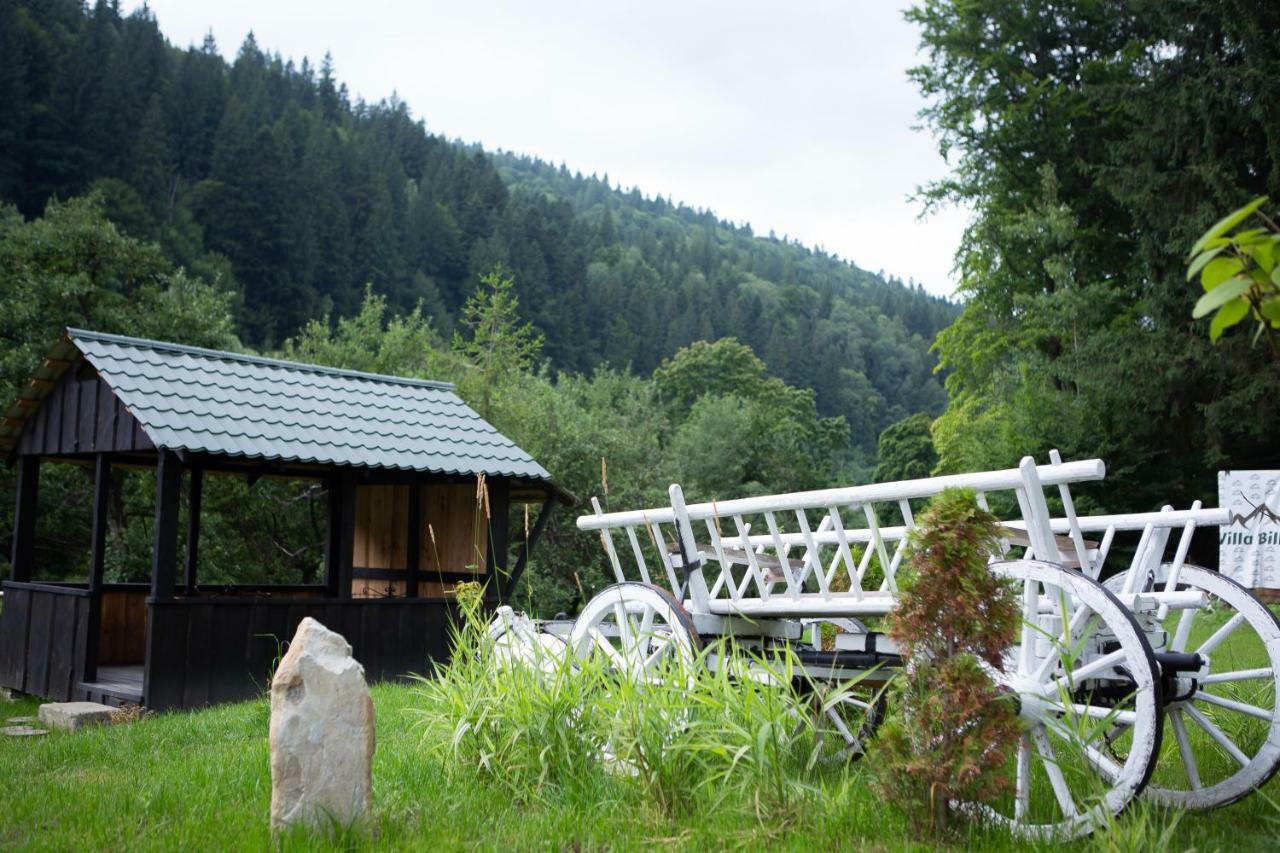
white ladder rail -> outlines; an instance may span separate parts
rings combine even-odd
[[[1064,515],[1068,521],[1069,529],[1069,535],[1076,552],[1080,570],[1086,574],[1093,575],[1089,552],[1085,544],[1082,532],[1080,529],[1072,497],[1067,483],[1060,483],[1058,487],[1061,500],[1063,504]],[[1063,465],[1063,461],[1059,451],[1055,448],[1049,452],[1051,464],[1055,466]]]
[[[614,547],[610,528],[601,528],[600,537],[610,561],[617,582],[622,584],[626,579]],[[591,503],[596,515],[601,517],[603,513],[598,497],[592,496]]]
[[[682,556],[682,566],[687,582],[687,588],[684,592],[691,598],[694,613],[709,613],[710,594],[703,575],[701,555],[696,543],[683,495],[682,488],[677,484],[672,484],[668,492],[671,505],[675,528]]]
[[[1171,593],[1175,591],[1196,527],[1196,523],[1194,519],[1187,521],[1183,528],[1165,586],[1165,593]],[[1169,606],[1163,603],[1158,610],[1158,618],[1161,622],[1168,616]],[[1192,511],[1201,509],[1202,503],[1198,500],[1192,504]]]

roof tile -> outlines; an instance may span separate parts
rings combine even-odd
[[[249,357],[238,354],[69,329],[67,334],[131,412],[157,447],[266,459],[463,474],[503,475],[550,481],[549,472],[472,410],[445,384]]]

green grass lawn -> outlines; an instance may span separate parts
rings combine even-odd
[[[399,849],[735,848],[927,850],[933,847],[912,844],[906,816],[880,799],[871,786],[869,762],[821,764],[810,771],[759,749],[733,765],[709,752],[722,743],[764,744],[752,727],[780,716],[769,704],[777,692],[714,677],[692,694],[682,682],[600,706],[599,685],[581,677],[549,683],[527,669],[498,676],[474,655],[462,656],[447,678],[425,685],[379,685],[372,688],[378,716],[371,833],[331,839],[299,832],[278,841],[286,849],[376,848]],[[157,715],[127,724],[28,738],[0,738],[0,849],[263,849],[274,845],[269,832],[268,701],[264,699],[189,713]],[[1280,849],[1280,781],[1279,777],[1239,803],[1213,812],[1181,815],[1138,801],[1106,831],[1070,845],[1040,844],[1039,849],[1248,851]],[[635,715],[622,726],[638,732],[635,747],[657,749],[661,780],[648,786],[625,774],[610,773],[583,743],[601,715]],[[974,830],[954,842],[955,849],[1035,849],[993,831]],[[697,734],[680,709],[692,701],[729,720]],[[454,737],[460,722],[499,717],[494,740]],[[1257,666],[1259,653],[1241,634],[1220,649],[1242,667]],[[1180,771],[1168,726],[1158,777],[1173,779]],[[4,718],[36,714],[38,699],[0,703]],[[1208,635],[1225,617],[1207,613],[1193,636]],[[1196,744],[1204,768],[1216,759],[1211,744]],[[1232,694],[1270,707],[1274,696]],[[677,755],[668,762],[673,726],[688,734],[675,738]],[[578,712],[590,704],[596,717]]]
[[[737,789],[716,807],[683,814],[662,811],[627,779],[600,774],[588,789],[573,786],[549,787],[534,796],[520,796],[499,782],[459,773],[424,742],[448,733],[425,731],[415,711],[425,699],[415,687],[382,684],[373,689],[378,715],[373,836],[367,843],[294,835],[283,840],[285,849],[367,845],[376,848],[636,848],[656,845],[686,849],[750,847],[903,849],[911,846],[903,817],[879,801],[867,785],[866,769],[858,765],[817,775],[813,790],[780,811]],[[261,849],[271,845],[267,822],[270,794],[267,741],[268,707],[266,699],[192,713],[167,714],[124,725],[38,738],[0,738],[0,778],[5,780],[0,820],[0,847],[70,849]],[[1274,779],[1261,793],[1215,813],[1179,816],[1140,805],[1121,818],[1115,829],[1071,846],[1077,849],[1150,849],[1160,844],[1162,830],[1176,820],[1170,839],[1175,850],[1275,850],[1280,830],[1280,785]],[[957,846],[1006,849],[1019,846],[998,835],[972,835]],[[35,699],[3,704],[5,716],[35,713]]]

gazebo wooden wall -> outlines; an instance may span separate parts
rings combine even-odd
[[[422,597],[442,596],[459,580],[484,578],[489,558],[486,534],[499,486],[472,482],[419,485],[381,485],[357,486],[352,593],[354,597],[405,597],[409,576],[416,576],[416,595]]]

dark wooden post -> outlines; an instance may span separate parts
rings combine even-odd
[[[17,486],[11,558],[11,580],[21,582],[30,581],[32,575],[40,461],[39,456],[19,456],[17,464]]]
[[[328,486],[328,523],[326,533],[325,570],[327,593],[331,598],[352,598],[355,514],[355,475],[348,471],[341,471],[330,479]]]
[[[173,451],[161,449],[158,453],[156,473],[156,501],[152,563],[151,595],[158,599],[169,599],[173,597],[175,588],[179,515],[182,466],[180,460]]]
[[[327,598],[336,598],[338,589],[337,579],[338,553],[337,547],[339,538],[337,533],[340,522],[340,489],[337,474],[325,479],[327,514],[325,533],[323,567]]]
[[[490,516],[487,520],[488,526],[486,564],[486,599],[504,601],[507,582],[509,509],[510,505],[509,492],[509,482],[504,479],[486,479],[486,485],[489,491],[489,504]]]
[[[91,527],[91,556],[88,586],[90,594],[86,634],[83,655],[82,680],[88,682],[96,681],[97,675],[99,643],[110,491],[111,472],[110,457],[105,453],[100,453],[95,456],[94,486]]]
[[[188,595],[196,593],[198,569],[198,551],[200,531],[203,475],[203,468],[193,467],[190,471],[189,482],[185,566],[185,590]]]
[[[555,501],[555,497],[548,497],[543,503],[532,528],[523,541],[514,567],[505,585],[503,592],[502,602],[506,603],[512,595],[526,567],[530,553],[545,529],[552,515]]]
[[[409,488],[408,512],[406,580],[406,598],[418,598],[421,554],[421,485],[413,481]]]

